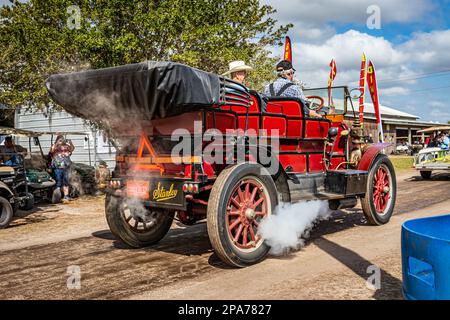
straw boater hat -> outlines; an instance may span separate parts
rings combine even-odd
[[[229,75],[235,72],[242,71],[248,71],[253,70],[253,68],[249,66],[246,65],[244,61],[242,61],[238,60],[240,61],[233,61],[229,63],[229,70],[225,73],[222,75]]]

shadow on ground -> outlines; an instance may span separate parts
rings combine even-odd
[[[319,237],[314,243],[318,247],[338,261],[346,266],[362,279],[367,280],[373,273],[368,267],[375,265],[361,256],[357,253],[347,248],[341,246],[333,242],[322,237]],[[402,299],[402,283],[401,281],[384,270],[380,268],[380,288],[375,291],[372,297],[377,300],[396,299]]]

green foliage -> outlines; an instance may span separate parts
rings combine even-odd
[[[220,74],[226,71],[229,60],[245,60],[256,69],[250,76],[248,84],[255,89],[262,89],[262,84],[272,79],[275,60],[268,55],[267,46],[281,45],[284,35],[292,25],[279,26],[271,16],[275,11],[272,7],[260,5],[259,0],[70,0],[33,0],[23,3],[16,0],[10,0],[12,5],[0,8],[0,103],[13,106],[35,106],[42,108],[51,103],[44,84],[45,79],[51,74],[91,68],[101,68],[149,60],[171,60]],[[70,14],[66,8],[76,4],[81,10],[81,28],[71,30],[67,24]]]

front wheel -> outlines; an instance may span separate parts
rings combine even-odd
[[[20,208],[21,210],[28,211],[33,209],[34,207],[35,199],[33,194],[31,193],[27,193],[26,196],[26,198],[24,202]]]
[[[13,218],[14,212],[13,208],[10,203],[7,199],[0,196],[0,229],[6,228],[9,225]]]
[[[244,163],[224,169],[214,184],[208,201],[207,218],[207,224],[208,234],[212,245],[220,259],[231,266],[244,267],[262,261],[268,253],[270,248],[258,233],[259,224],[263,218],[274,213],[277,202],[277,196],[276,187],[272,178],[265,168],[259,165]]]
[[[115,237],[120,239],[130,246],[137,248],[148,246],[157,243],[166,235],[170,228],[174,217],[174,213],[164,209],[144,207],[142,203],[135,201],[128,200],[108,194],[106,198],[105,209],[107,222],[111,231]]]
[[[386,224],[392,216],[396,200],[396,191],[397,191],[395,170],[391,162],[387,156],[381,153],[374,161],[369,171],[365,197],[361,199],[362,209],[369,223],[373,225],[379,225]]]
[[[420,171],[421,177],[425,180],[431,179],[432,171]]]

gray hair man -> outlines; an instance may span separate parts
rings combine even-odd
[[[278,78],[274,82],[270,84],[265,87],[264,94],[268,96],[283,97],[291,97],[300,99],[302,101],[304,110],[305,116],[314,117],[322,117],[315,111],[309,109],[306,105],[307,103],[306,98],[300,86],[293,82],[295,71],[296,71],[293,67],[291,62],[287,60],[282,60],[277,64],[276,69]]]

